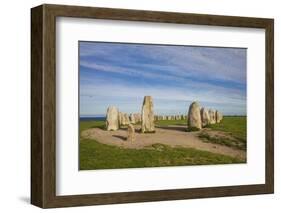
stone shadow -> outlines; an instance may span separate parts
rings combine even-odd
[[[126,140],[128,139],[124,136],[118,135],[112,135],[112,136],[120,139],[125,141]]]
[[[187,127],[185,126],[156,126],[156,128],[169,130],[173,130],[177,131],[186,132],[187,131]]]

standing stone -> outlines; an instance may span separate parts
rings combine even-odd
[[[130,124],[130,119],[128,114],[126,113],[123,114],[124,121],[124,125],[126,125]]]
[[[202,127],[200,111],[200,107],[198,103],[197,102],[193,102],[190,106],[189,108],[188,115],[188,130],[191,131],[200,130]]]
[[[210,125],[211,124],[215,124],[216,122],[216,120],[215,111],[211,109],[209,109]]]
[[[201,107],[201,117],[202,127],[206,127],[209,123],[210,125],[210,118],[209,113],[207,109],[203,107],[202,109]]]
[[[121,113],[120,117],[121,115],[121,125],[124,126],[128,125],[130,123],[129,118],[129,116],[125,113]]]
[[[141,122],[141,117],[140,113],[136,113],[135,115],[136,121],[137,123]]]
[[[142,109],[142,124],[141,129],[142,133],[148,133],[155,132],[154,121],[153,103],[152,97],[150,96],[145,96],[144,99]]]
[[[119,113],[117,107],[113,106],[109,106],[111,107],[108,107],[106,117],[106,128],[109,132],[109,130],[113,130],[114,131],[119,129]]]
[[[223,118],[223,114],[216,110],[216,122],[219,123],[220,123]]]
[[[134,142],[136,138],[135,133],[135,129],[133,125],[131,124],[128,125],[127,136],[127,141],[132,142]]]
[[[130,114],[129,118],[130,122],[130,123],[135,124],[136,123],[135,118],[133,114]]]
[[[123,113],[121,112],[118,113],[118,119],[120,127],[122,125],[123,125],[122,121],[123,115]]]
[[[121,125],[124,126],[126,125],[125,119],[125,115],[124,114],[126,113],[121,113]]]
[[[135,123],[138,123],[139,121],[138,114],[136,113],[133,114],[135,121]]]

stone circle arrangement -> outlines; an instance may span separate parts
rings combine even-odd
[[[153,100],[151,96],[145,96],[143,101],[141,113],[133,113],[129,114],[120,112],[116,106],[109,106],[107,110],[106,117],[106,131],[114,131],[118,130],[122,126],[127,126],[128,135],[126,140],[132,142],[136,139],[135,133],[135,129],[133,124],[141,123],[141,133],[155,133],[155,121],[166,120],[187,120],[187,131],[197,131],[203,128],[207,127],[211,124],[220,123],[223,118],[223,114],[217,110],[209,109],[203,107],[201,108],[198,102],[192,102],[189,107],[188,114],[186,115],[154,115],[154,109]]]

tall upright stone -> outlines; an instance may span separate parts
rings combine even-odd
[[[215,111],[211,109],[209,109],[210,125],[211,124],[215,124],[216,122],[216,120]]]
[[[121,112],[119,112],[118,115],[119,126],[123,125],[123,123],[121,122],[123,122],[122,118],[123,120],[123,113]]]
[[[107,110],[106,119],[106,128],[109,132],[111,130],[115,131],[113,130],[118,130],[119,128],[119,113],[117,107],[113,106],[109,106]]]
[[[158,115],[154,115],[154,121],[160,120],[158,118],[159,116]]]
[[[130,114],[129,119],[130,117],[130,123],[135,124],[136,122],[134,114]]]
[[[155,132],[154,119],[153,102],[152,97],[150,96],[145,96],[144,99],[142,107],[142,113],[141,117],[142,119],[141,124],[142,122],[141,129],[142,133],[151,133]]]
[[[123,125],[127,125],[131,123],[130,122],[129,115],[127,113],[123,113],[123,120],[122,118],[123,122]]]
[[[137,120],[137,122],[141,122],[141,114],[139,113],[136,114]]]
[[[209,112],[206,108],[202,107],[204,108],[201,108],[200,114],[201,112],[201,117],[202,127],[206,127],[209,123],[210,125],[210,119]]]
[[[133,125],[131,124],[128,125],[127,134],[127,141],[132,142],[134,142],[136,140],[135,129]]]
[[[220,123],[223,118],[223,114],[217,110],[216,111],[216,122],[219,123]]]
[[[190,105],[188,113],[188,129],[189,131],[193,131],[200,130],[202,128],[201,117],[200,111],[200,107],[199,103],[195,102],[194,102]]]

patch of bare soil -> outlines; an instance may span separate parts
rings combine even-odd
[[[166,127],[156,127],[156,133],[148,133],[144,134],[140,132],[140,126],[136,126],[136,141],[132,143],[126,140],[127,136],[127,128],[120,129],[116,131],[108,131],[98,128],[93,128],[83,131],[81,135],[84,138],[90,139],[94,139],[99,142],[105,144],[117,146],[124,148],[131,149],[141,149],[150,147],[154,144],[162,144],[167,145],[173,147],[180,147],[193,148],[197,149],[230,156],[238,158],[242,160],[246,160],[246,152],[242,150],[238,150],[233,148],[218,144],[204,143],[198,136],[198,132],[186,132],[186,127],[173,125]]]

